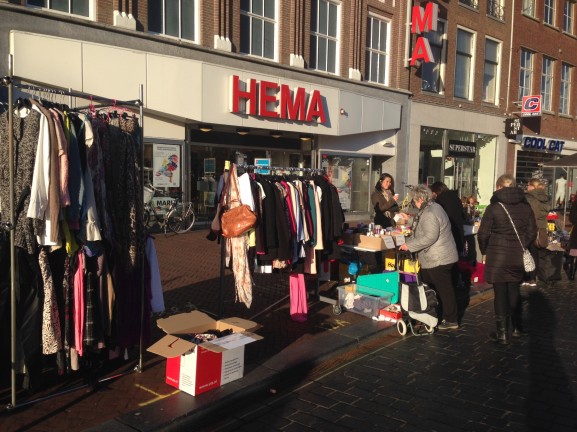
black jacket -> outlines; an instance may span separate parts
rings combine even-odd
[[[465,218],[464,209],[460,199],[459,198],[456,190],[448,190],[437,196],[435,200],[445,211],[447,214],[451,223],[451,229],[459,256],[463,255],[464,247],[464,226]]]
[[[523,191],[516,187],[506,187],[494,192],[490,205],[486,208],[482,218],[478,234],[479,249],[486,257],[485,278],[488,283],[521,282],[524,275],[523,256],[523,250],[507,214],[499,203],[504,204],[512,219],[523,246],[527,248],[535,240],[537,229],[532,209],[525,199]]]

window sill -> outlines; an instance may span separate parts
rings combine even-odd
[[[560,28],[545,22],[546,21],[542,21],[544,27],[549,28],[555,31],[560,32]]]
[[[460,2],[459,1],[459,6],[460,6],[473,12],[479,13],[479,8],[477,8],[464,4]]]
[[[569,114],[561,113],[559,113],[558,117],[560,118],[571,119],[572,121],[573,117]]]
[[[542,23],[541,22],[536,16],[527,14],[526,13],[522,13],[522,16],[534,21],[538,23]]]

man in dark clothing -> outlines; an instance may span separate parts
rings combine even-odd
[[[449,190],[445,184],[441,182],[436,182],[430,187],[436,202],[444,209],[448,216],[451,223],[452,232],[459,256],[463,256],[465,240],[464,239],[464,227],[465,219],[463,206],[456,190]]]

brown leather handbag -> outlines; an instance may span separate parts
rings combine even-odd
[[[228,238],[239,237],[247,231],[255,226],[257,219],[255,214],[251,210],[249,205],[241,205],[224,211],[222,215],[221,222],[222,235]]]

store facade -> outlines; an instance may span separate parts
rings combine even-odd
[[[79,91],[119,100],[137,99],[140,85],[144,88],[145,181],[158,188],[196,202],[200,212],[213,211],[215,186],[226,160],[251,165],[258,163],[281,167],[322,167],[339,189],[344,211],[352,218],[367,219],[370,215],[369,197],[380,171],[386,170],[401,178],[407,173],[408,142],[407,133],[409,106],[408,93],[319,73],[281,66],[271,62],[199,48],[172,46],[168,56],[166,45],[152,37],[128,33],[122,36],[122,47],[118,43],[118,35],[103,29],[86,30],[85,26],[70,24],[62,38],[62,29],[50,26],[49,20],[18,15],[14,28],[3,43],[14,57],[14,75],[29,82]],[[68,54],[65,62],[52,61],[64,52]],[[74,101],[71,106],[77,106],[88,101]]]

